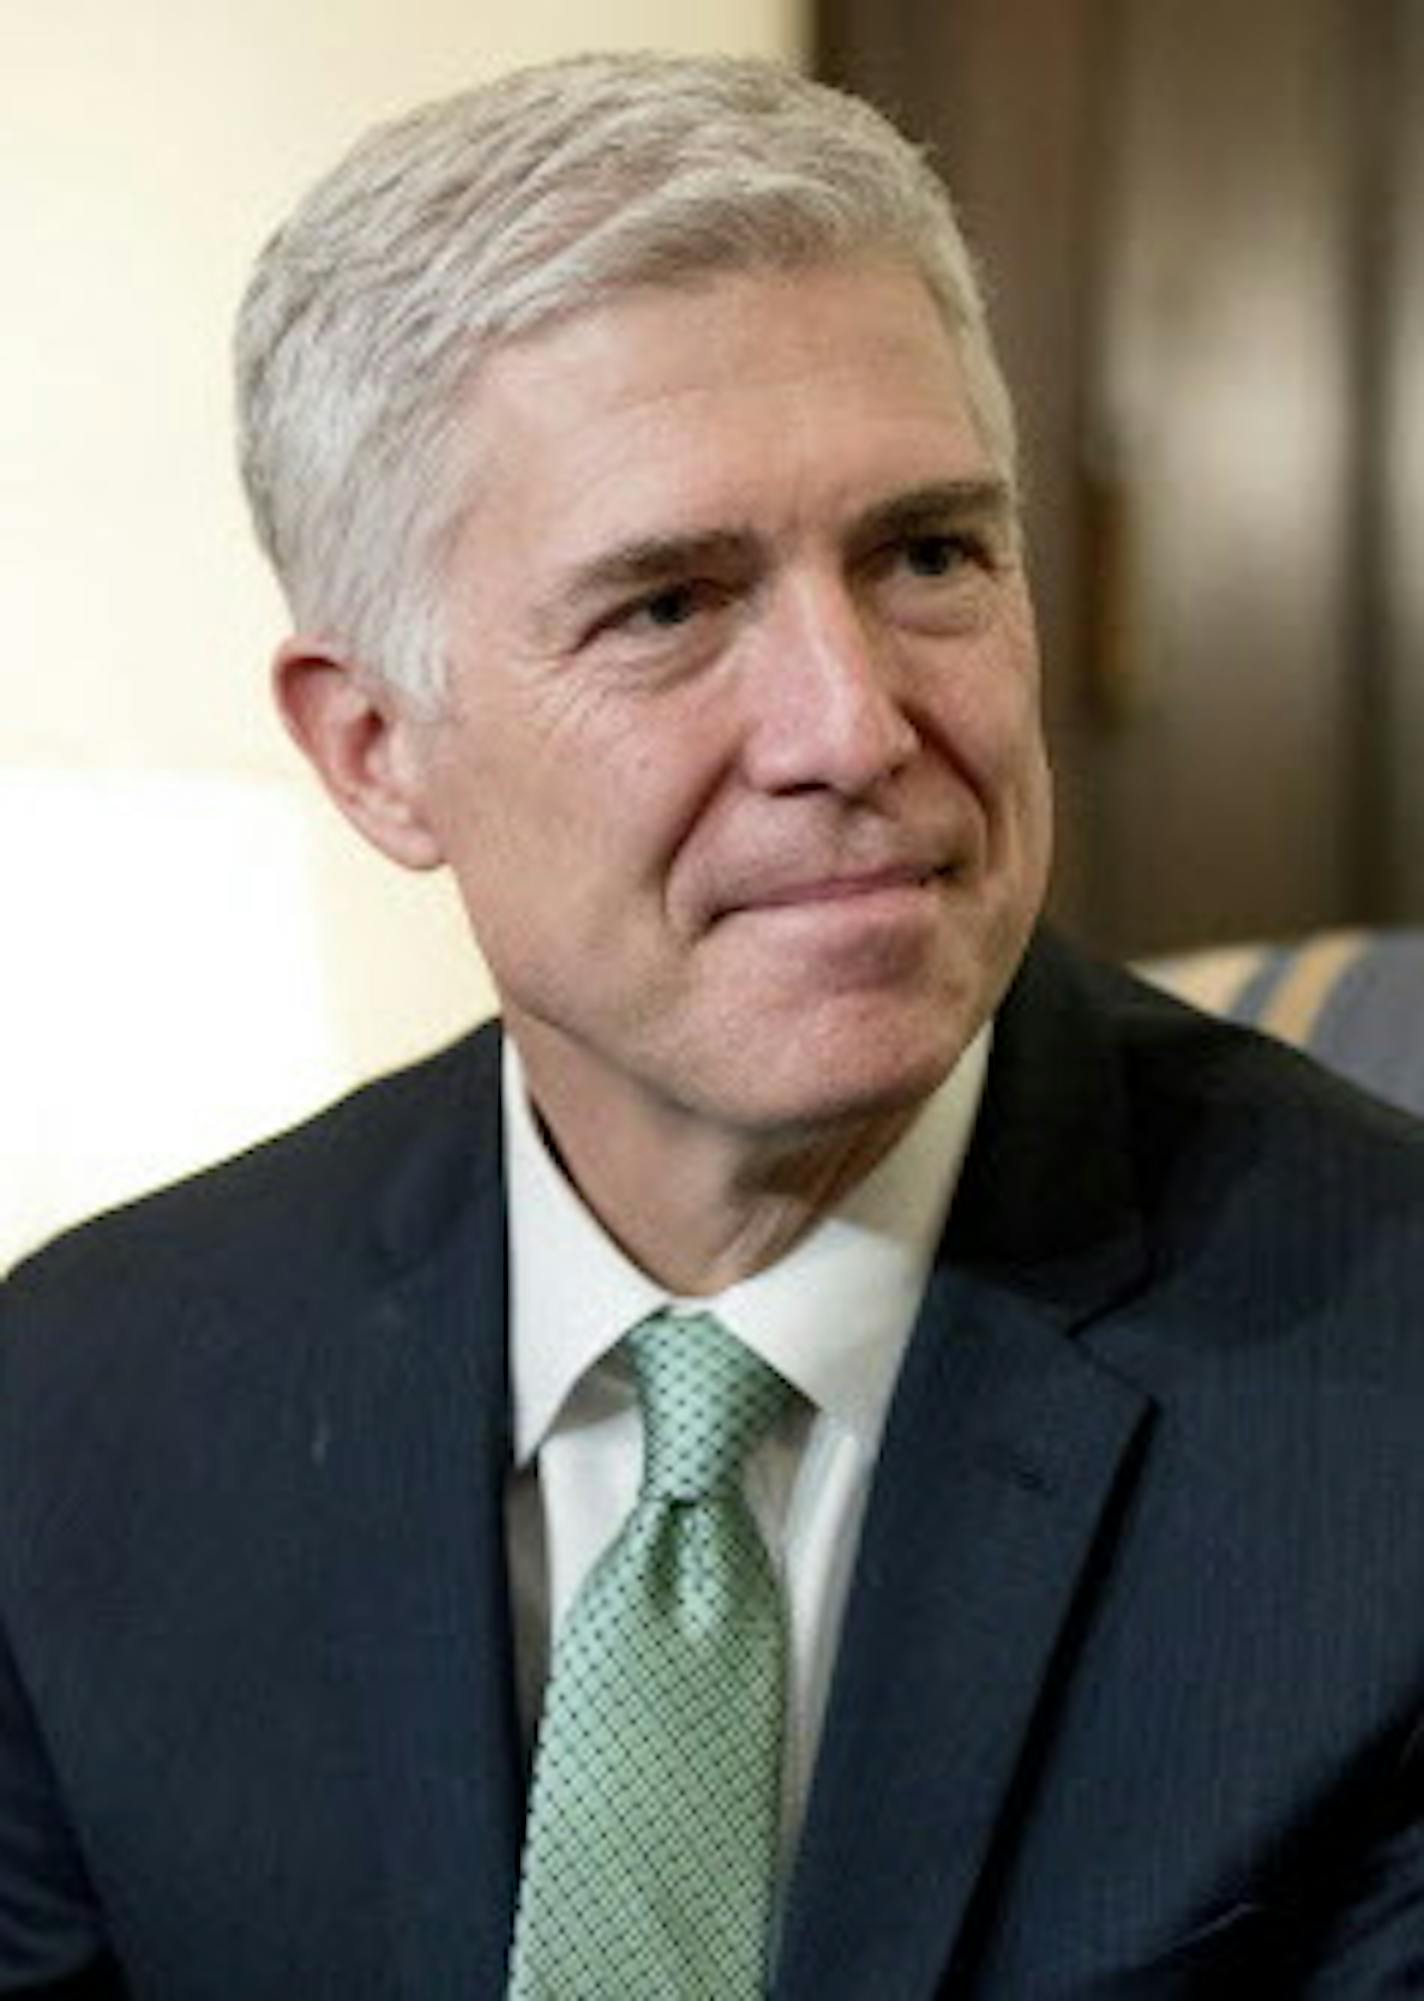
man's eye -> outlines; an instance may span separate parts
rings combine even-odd
[[[598,619],[586,637],[591,640],[606,640],[647,647],[666,637],[687,633],[690,641],[728,600],[728,591],[715,581],[693,578],[687,581],[664,583],[616,605]]]
[[[643,598],[629,608],[622,621],[627,624],[651,626],[660,629],[671,629],[688,623],[706,603],[706,593],[692,584],[668,585]]]
[[[978,554],[970,538],[960,534],[938,533],[917,535],[907,539],[902,546],[902,555],[906,568],[915,576],[930,579],[944,578],[966,563],[978,559]]]

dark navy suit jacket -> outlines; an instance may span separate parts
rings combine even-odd
[[[1038,943],[1001,1014],[985,1107],[895,1396],[869,1506],[800,1857],[789,1893],[775,2001],[1126,2001],[1126,1997],[1394,1997],[1424,1991],[1424,1138],[1283,1052]],[[501,1992],[524,1806],[504,1564],[506,1233],[500,1165],[497,1031],[487,1030],[244,1159],[64,1238],[10,1281],[0,1359],[0,1992],[190,2001],[490,2001]]]

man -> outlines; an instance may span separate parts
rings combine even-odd
[[[1034,928],[1047,876],[1049,811],[1009,412],[968,261],[942,196],[913,151],[865,107],[757,64],[612,57],[545,67],[416,114],[358,146],[266,250],[239,340],[247,478],[296,626],[275,663],[281,713],[347,817],[400,864],[453,869],[500,994],[504,1021],[244,1159],[66,1238],[13,1277],[0,1356],[0,1991],[184,2001],[775,1994],[783,2000],[1424,1994],[1424,1146],[1417,1131],[1281,1053],[1084,965]],[[714,1377],[736,1378],[713,1450]]]

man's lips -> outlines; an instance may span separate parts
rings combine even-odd
[[[758,886],[736,894],[723,905],[719,914],[727,916],[743,913],[846,903],[898,891],[913,891],[929,888],[953,876],[953,867],[928,864],[905,864],[875,869],[812,876]]]

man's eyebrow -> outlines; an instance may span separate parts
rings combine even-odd
[[[647,588],[702,570],[743,569],[756,563],[758,542],[750,528],[725,527],[707,531],[633,538],[573,565],[538,608],[539,622],[553,625],[603,598]],[[1014,499],[1008,482],[993,475],[930,481],[873,504],[855,522],[849,538],[854,545],[866,545],[935,524],[971,519],[1008,527],[1014,516]]]
[[[855,523],[854,541],[869,544],[930,525],[966,521],[982,522],[994,527],[1009,527],[1015,516],[1015,502],[1008,482],[996,476],[933,481],[895,495],[870,507]]]
[[[552,615],[574,611],[591,600],[617,593],[651,586],[705,567],[720,569],[734,565],[745,565],[754,555],[754,537],[748,530],[720,529],[703,533],[644,537],[614,546],[573,567],[558,582],[545,609]]]

